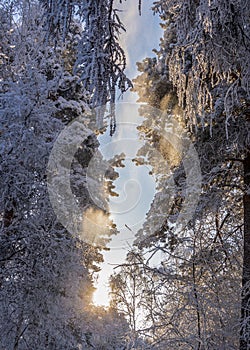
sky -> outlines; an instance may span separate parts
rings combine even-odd
[[[123,96],[122,103],[117,105],[117,128],[115,134],[111,139],[107,133],[99,137],[100,146],[99,149],[105,158],[109,158],[114,154],[119,154],[126,151],[126,158],[124,162],[125,168],[119,168],[119,177],[115,182],[115,190],[119,195],[119,197],[110,197],[110,208],[111,216],[120,231],[118,235],[113,237],[112,241],[109,243],[110,251],[104,253],[104,262],[101,266],[101,270],[93,300],[95,304],[107,306],[109,298],[108,280],[115,266],[124,262],[128,250],[132,245],[136,232],[143,224],[147,212],[153,199],[155,191],[155,180],[153,175],[149,175],[150,170],[150,166],[136,166],[132,160],[135,156],[137,151],[142,145],[142,141],[139,140],[136,126],[142,122],[143,118],[139,116],[138,107],[135,103],[138,97],[135,93],[128,92]],[[121,44],[126,53],[127,59],[127,65],[126,74],[131,80],[138,75],[136,63],[147,57],[154,57],[155,55],[151,50],[155,48],[158,49],[162,30],[159,24],[159,19],[157,15],[154,16],[150,8],[153,4],[153,0],[146,0],[142,1],[142,13],[139,17],[138,6],[138,1],[134,0],[126,0],[121,4],[116,0],[117,7],[122,10],[120,17],[126,29],[126,33],[123,33],[120,38]]]
[[[136,63],[147,57],[154,57],[155,55],[152,51],[153,48],[158,49],[159,45],[159,40],[163,32],[159,24],[160,21],[158,15],[153,15],[151,8],[155,0],[142,0],[142,10],[141,16],[139,16],[138,9],[138,0],[127,0],[119,4],[119,0],[116,0],[117,7],[123,11],[119,14],[126,29],[126,33],[123,33],[120,37],[121,44],[126,53],[127,61],[127,68],[126,73],[130,78],[136,77],[138,73],[137,70]],[[137,97],[133,94],[125,94],[124,99],[130,101]]]

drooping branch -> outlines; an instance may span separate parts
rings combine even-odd
[[[250,93],[249,89],[250,69],[247,58],[249,54],[249,8],[246,1],[241,0],[233,1],[222,0],[218,1],[198,1],[190,0],[183,2],[174,0],[156,1],[154,10],[160,13],[166,24],[165,36],[168,40],[163,40],[162,51],[165,56],[169,71],[170,80],[176,88],[180,105],[184,108],[191,124],[200,124],[204,126],[207,122],[213,124],[214,119],[223,112],[226,130],[230,120],[235,114],[240,105],[249,99]],[[173,38],[172,43],[168,42],[169,37]]]
[[[114,8],[114,4],[113,0],[86,0],[83,5],[77,0],[73,1],[65,0],[52,0],[48,1],[42,0],[45,9],[45,13],[47,20],[48,33],[54,36],[58,36],[64,39],[74,15],[78,15],[78,20],[81,20],[83,28],[79,41],[76,60],[74,68],[74,73],[79,76],[83,86],[89,94],[89,105],[93,108],[97,107],[97,127],[101,128],[103,123],[104,107],[108,101],[113,105],[115,103],[117,87],[122,94],[133,85],[125,75],[126,61],[125,53],[119,42],[119,36],[125,29],[118,15],[118,10]],[[114,106],[110,106],[110,133],[113,134],[115,127],[115,111]]]

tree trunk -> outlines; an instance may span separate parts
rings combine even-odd
[[[250,152],[248,152],[246,157],[244,161],[244,183],[246,187],[246,191],[244,195],[243,201],[244,211],[244,240],[243,263],[242,288],[241,320],[240,343],[240,350],[250,350]]]

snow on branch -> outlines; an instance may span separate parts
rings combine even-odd
[[[154,11],[160,13],[166,27],[162,47],[168,67],[170,80],[176,88],[180,104],[184,109],[192,125],[211,123],[223,112],[226,128],[229,122],[235,115],[242,104],[247,103],[250,97],[249,83],[250,79],[249,51],[250,41],[249,34],[250,26],[249,19],[250,11],[246,0],[201,0],[197,1],[191,0],[184,1],[172,0],[155,2]]]
[[[119,43],[119,34],[125,30],[118,16],[118,10],[113,9],[113,1],[108,0],[96,1],[89,1],[89,5],[85,14],[86,21],[82,37],[79,43],[77,60],[75,66],[75,73],[79,74],[84,87],[91,95],[90,103],[93,108],[104,105],[108,102],[115,103],[116,87],[123,93],[132,85],[131,81],[127,78],[124,72],[126,65],[126,59],[124,51]],[[115,122],[112,107],[111,109],[111,128]]]
[[[108,102],[114,105],[116,94],[116,87],[123,93],[132,86],[131,81],[125,76],[126,59],[124,51],[119,43],[119,35],[125,29],[118,15],[118,10],[113,7],[113,0],[87,0],[82,3],[77,0],[73,1],[67,0],[54,0],[46,1],[42,0],[44,6],[47,19],[47,24],[50,35],[62,35],[62,39],[64,39],[74,14],[76,19],[81,21],[83,29],[79,41],[77,53],[77,57],[74,68],[74,73],[79,76],[83,86],[89,94],[90,98],[89,103],[92,108],[104,106]],[[114,107],[110,107],[111,135],[115,127],[115,114]],[[102,127],[103,112],[103,108],[99,108],[100,120],[98,127]]]

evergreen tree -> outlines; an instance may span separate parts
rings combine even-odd
[[[125,29],[118,16],[118,10],[114,8],[114,0],[109,0],[95,1],[89,0],[82,3],[77,1],[74,2],[57,0],[55,1],[42,1],[46,11],[48,33],[56,38],[65,37],[71,22],[74,13],[80,18],[83,28],[80,35],[77,51],[77,59],[75,63],[74,72],[78,74],[83,86],[89,94],[88,104],[93,108],[97,108],[97,113],[96,120],[98,129],[103,128],[103,123],[104,111],[106,103],[110,101],[110,129],[111,137],[115,129],[115,114],[114,105],[117,87],[122,94],[132,86],[131,81],[125,76],[126,60],[125,54],[119,43],[119,34]]]
[[[249,136],[249,66],[244,57],[249,57],[249,9],[244,1],[223,2],[193,1],[182,2],[176,1],[156,1],[154,10],[160,12],[163,21],[164,33],[156,59],[146,59],[138,68],[144,73],[135,80],[135,90],[139,92],[141,101],[145,101],[175,116],[182,125],[186,125],[189,136],[193,141],[199,155],[203,179],[201,198],[193,221],[187,227],[180,237],[173,235],[172,225],[182,208],[183,202],[182,194],[185,177],[183,166],[174,163],[172,168],[177,188],[174,203],[161,229],[152,234],[149,222],[138,235],[137,244],[142,248],[166,253],[165,244],[169,244],[173,251],[170,255],[183,259],[180,254],[184,254],[182,267],[189,263],[193,266],[189,273],[195,277],[196,286],[192,294],[194,299],[203,300],[204,295],[198,295],[201,291],[202,276],[206,268],[203,264],[215,264],[218,269],[218,277],[213,271],[214,280],[212,285],[217,286],[219,300],[226,300],[226,287],[220,289],[222,275],[230,285],[230,274],[235,275],[240,286],[239,268],[243,251],[243,267],[242,314],[240,332],[240,349],[249,349],[249,296],[248,292],[249,278],[248,245],[249,228],[248,221],[250,217],[248,212]],[[209,252],[211,243],[202,243],[199,255],[203,256],[201,273],[196,254],[185,256],[187,249],[183,236],[188,239],[192,230],[197,237],[204,230],[212,234],[211,238],[212,246],[217,246],[230,264],[226,269],[221,270],[213,249]],[[198,348],[216,349],[223,346],[237,348],[237,339],[232,339],[229,332],[222,337],[217,334],[202,338],[202,327],[197,325],[200,341]],[[231,325],[237,327],[237,306],[240,300],[239,286],[234,285],[234,302],[226,304],[231,316]],[[141,129],[151,143],[158,136],[148,132],[154,129],[155,120],[148,120]],[[206,322],[212,322],[212,313],[206,313]],[[159,209],[154,214],[154,208],[160,208],[157,204],[152,209],[153,216],[159,214]],[[242,245],[242,227],[244,227],[244,250]],[[219,304],[214,311],[221,314]],[[153,146],[162,151],[156,141]],[[201,320],[198,309],[197,319]],[[168,155],[163,153],[167,162]],[[172,265],[171,260],[165,266]],[[208,258],[215,261],[209,263]],[[191,282],[183,281],[184,285]],[[182,287],[178,286],[180,294]],[[214,329],[219,329],[218,324]]]
[[[1,157],[0,243],[1,247],[0,260],[1,267],[0,282],[1,336],[0,347],[4,349],[82,349],[91,348],[88,342],[89,322],[94,332],[98,333],[98,324],[95,320],[94,307],[91,310],[94,274],[99,270],[98,264],[102,261],[101,251],[105,246],[107,238],[102,237],[97,241],[86,241],[87,232],[74,235],[62,226],[51,205],[47,185],[47,163],[58,134],[75,118],[85,116],[80,128],[89,136],[82,144],[73,161],[71,175],[72,191],[82,210],[93,204],[86,190],[86,170],[90,159],[98,145],[95,135],[86,126],[89,122],[88,94],[77,76],[73,74],[73,70],[81,25],[72,21],[64,41],[58,40],[56,48],[48,41],[44,41],[44,24],[42,7],[38,2],[18,1],[11,7],[1,3],[1,10],[4,15],[4,27],[0,34],[4,39],[1,50],[2,56],[0,90],[1,110],[0,127]],[[122,317],[107,312],[106,323],[111,322],[113,316],[126,327]],[[115,333],[112,342],[118,341],[122,336]],[[103,235],[112,233],[107,227]]]

